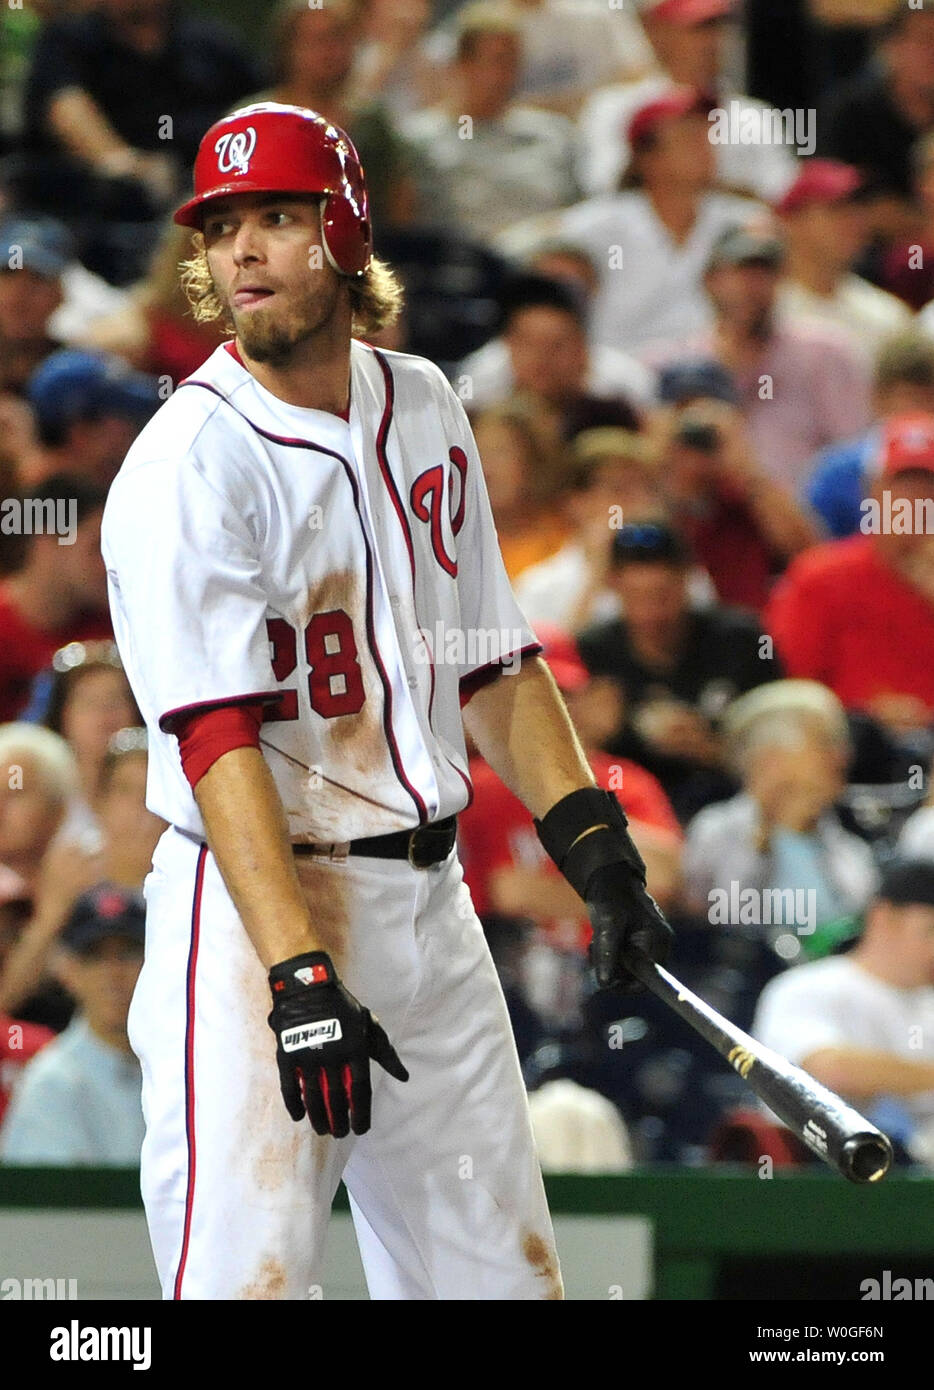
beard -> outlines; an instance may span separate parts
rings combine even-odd
[[[324,291],[290,298],[286,306],[275,304],[268,312],[264,307],[241,314],[228,302],[227,309],[242,348],[251,360],[279,369],[292,365],[299,357],[301,349],[330,325],[337,309],[340,287],[336,279]],[[280,290],[275,299],[284,298]]]

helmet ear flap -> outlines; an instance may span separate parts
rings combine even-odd
[[[369,220],[359,218],[350,205],[347,199],[337,194],[332,194],[323,200],[321,210],[322,243],[329,262],[339,273],[351,276],[362,275],[369,265],[371,254],[371,232]]]

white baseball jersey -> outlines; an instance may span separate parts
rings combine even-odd
[[[316,937],[350,991],[379,1016],[411,1078],[403,1084],[372,1065],[372,1126],[338,1141],[291,1120],[281,1099],[267,975],[223,882],[170,731],[178,712],[256,699],[266,703],[261,743],[298,842],[336,844],[445,817],[466,805],[469,789],[459,698],[466,681],[537,644],[513,598],[501,560],[476,449],[461,406],[439,371],[424,360],[352,344],[350,419],[285,404],[258,384],[228,347],[221,347],[161,409],[135,442],[108,498],[102,533],[116,638],[151,737],[148,805],[173,825],[160,840],[146,884],[146,953],[127,1028],[143,1074],[142,1192],[163,1296],[178,1299],[299,1299],[317,1296],[330,1205],[341,1176],[347,1185],[370,1293],[388,1299],[536,1299],[561,1297],[561,1278],[518,1060],[500,985],[455,852],[424,871],[400,860],[307,853],[295,861]]]
[[[334,414],[286,404],[260,385],[225,344],[165,403],[137,438],[109,494],[102,533],[116,640],[151,737],[147,803],[152,811],[188,833],[204,835],[199,810],[181,765],[172,719],[185,711],[257,699],[267,702],[261,741],[297,842],[347,841],[444,818],[466,806],[470,791],[458,696],[465,678],[539,646],[515,603],[501,559],[476,447],[462,406],[440,371],[424,359],[352,344],[349,424]]]

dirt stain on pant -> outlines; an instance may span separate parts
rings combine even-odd
[[[261,1263],[254,1277],[240,1292],[239,1298],[246,1300],[280,1300],[284,1298],[287,1285],[286,1269],[280,1260],[267,1256]]]
[[[543,1296],[547,1300],[562,1300],[564,1296],[563,1286],[554,1249],[538,1233],[529,1233],[523,1238],[522,1249],[524,1257],[538,1277],[545,1281],[545,1292]]]

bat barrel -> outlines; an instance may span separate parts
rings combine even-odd
[[[743,1032],[661,967],[636,951],[625,962],[639,980],[677,1013],[716,1049],[760,1098],[816,1155],[853,1183],[864,1184],[882,1179],[893,1162],[892,1142],[857,1111],[802,1070]]]
[[[892,1146],[886,1135],[878,1131],[858,1134],[850,1137],[842,1147],[839,1163],[840,1169],[849,1180],[855,1183],[866,1183],[878,1181],[885,1176],[893,1161]]]

